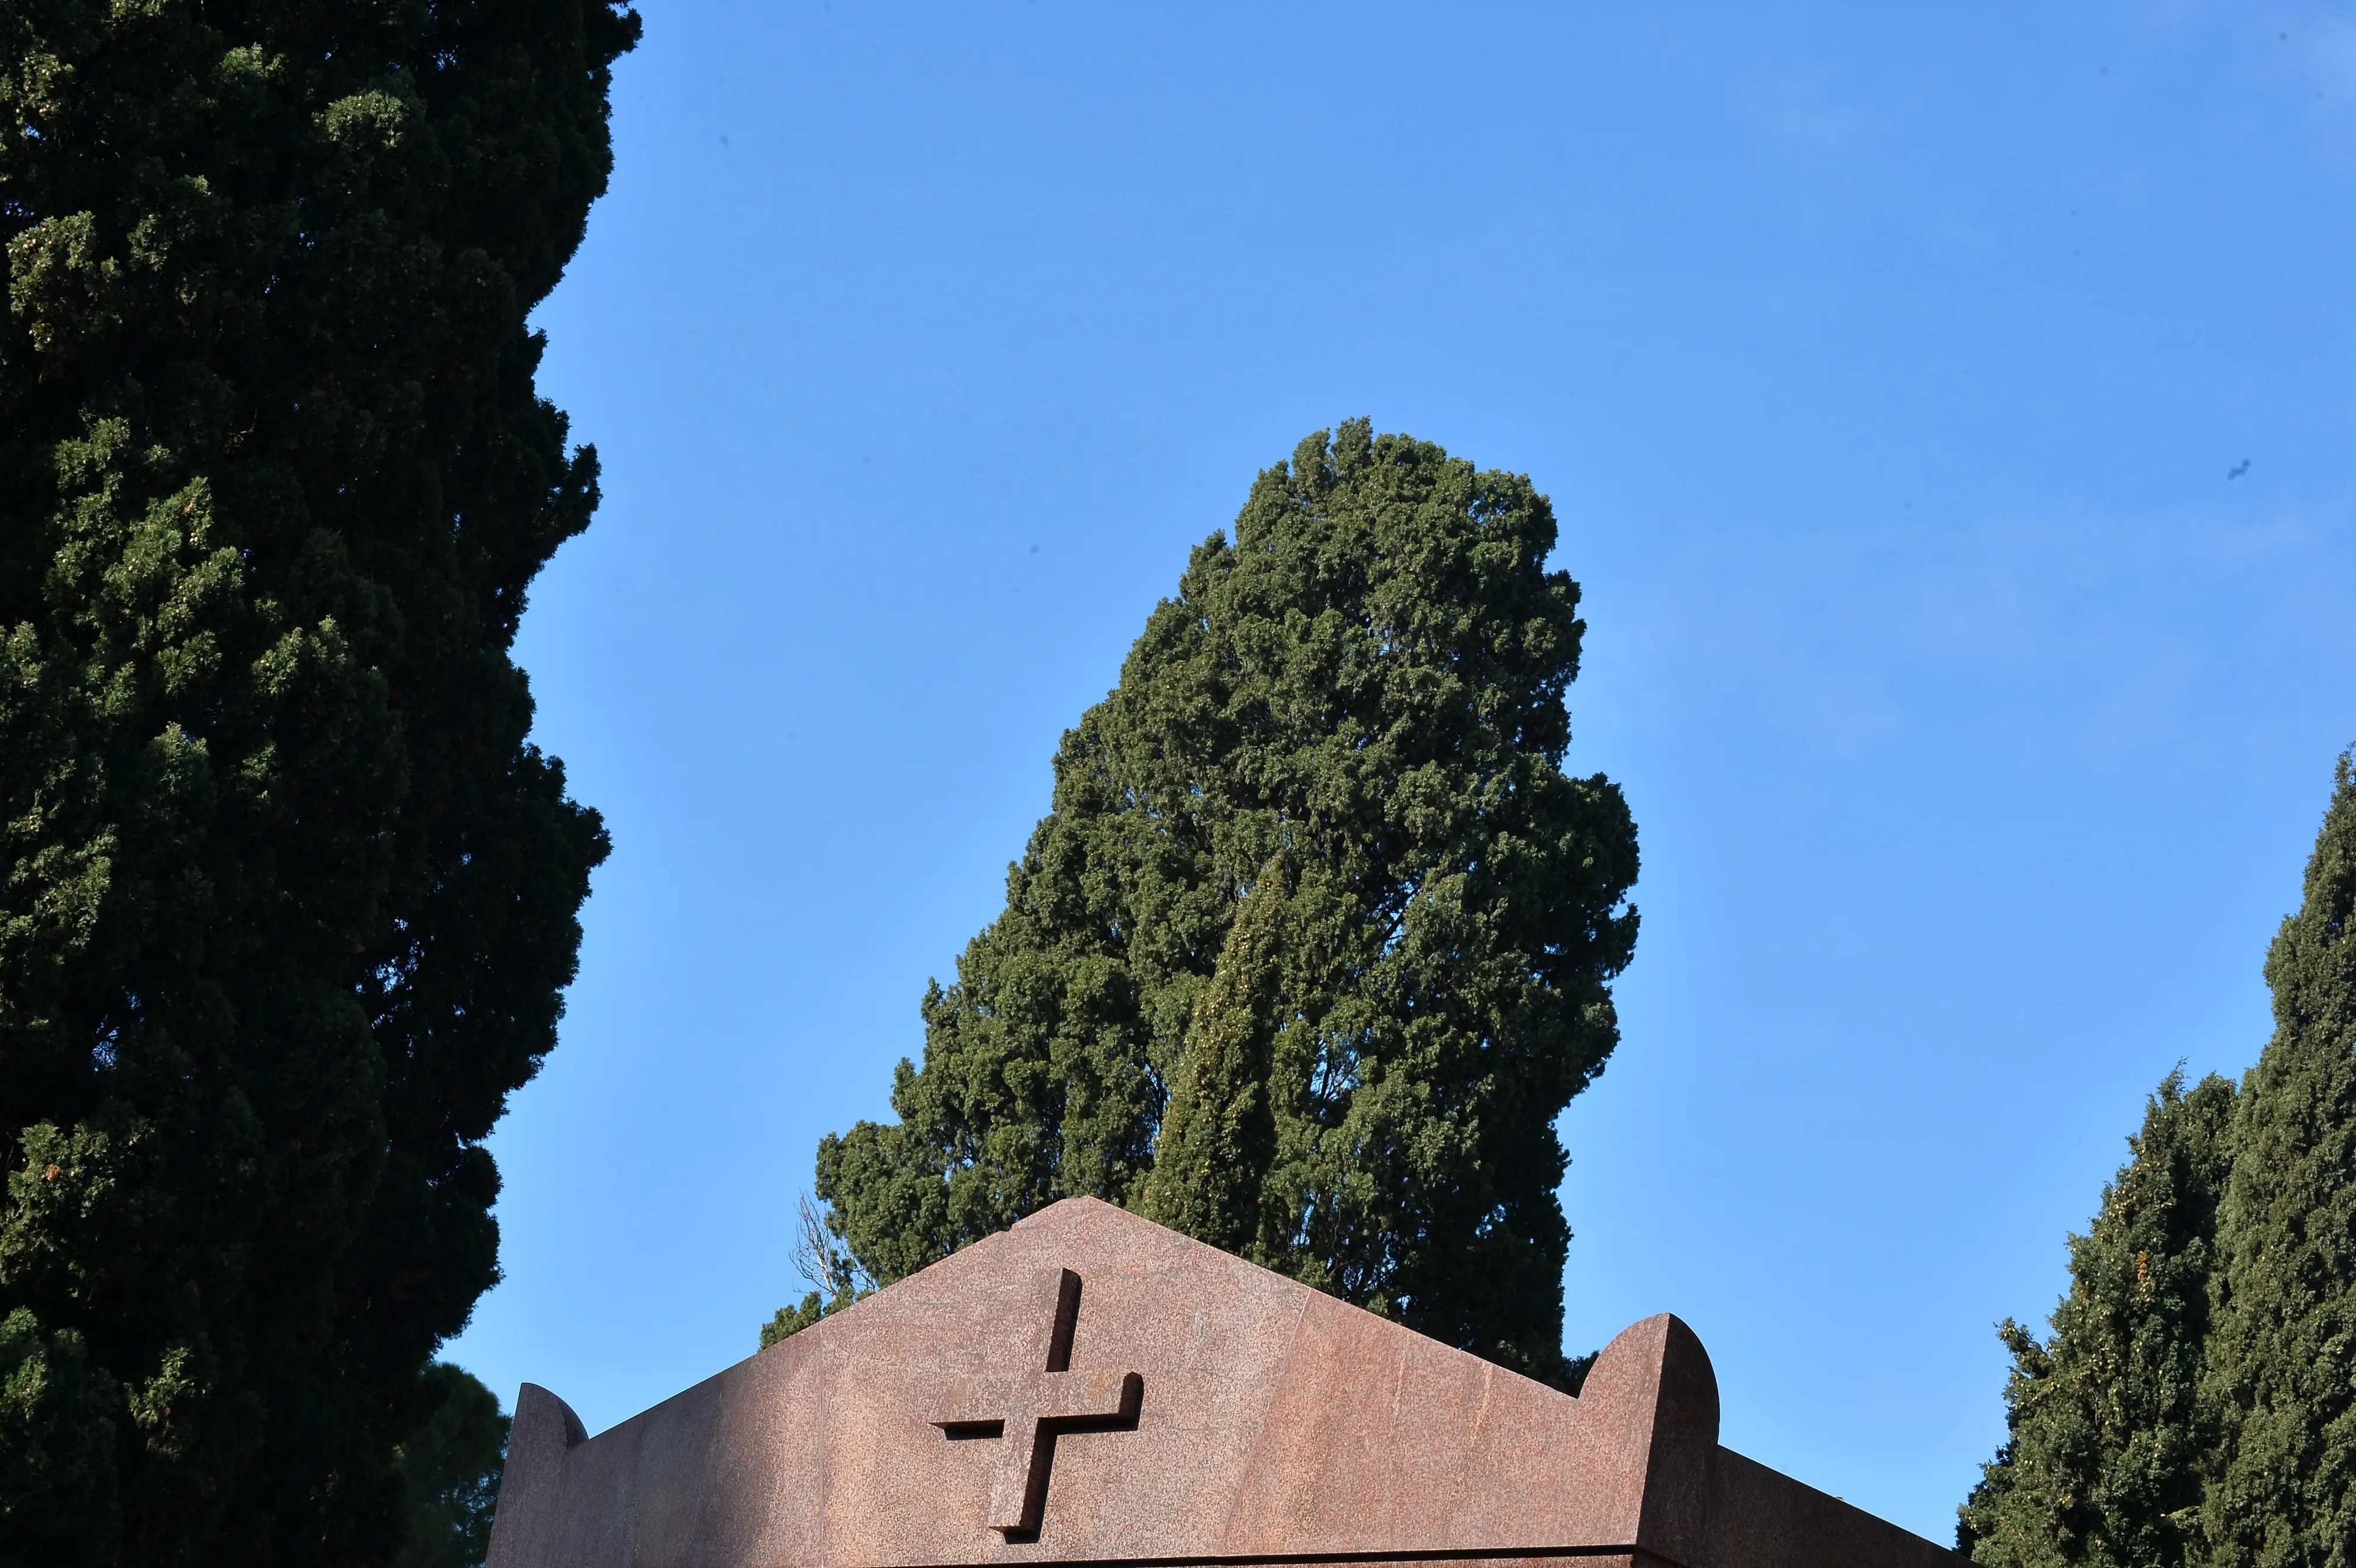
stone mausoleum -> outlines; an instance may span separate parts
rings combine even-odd
[[[561,1399],[526,1384],[518,1400],[488,1568],[992,1568],[999,1564],[1129,1564],[1145,1568],[1365,1563],[1540,1568],[1547,1560],[1580,1559],[1569,1568],[1959,1568],[1959,1556],[1720,1446],[1716,1377],[1695,1334],[1665,1314],[1628,1327],[1605,1349],[1575,1399],[1105,1204],[1072,1198],[948,1258],[592,1439]]]

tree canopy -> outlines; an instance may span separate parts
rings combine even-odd
[[[2276,1029],[2237,1090],[2212,1078],[2185,1094],[2175,1078],[2163,1086],[2088,1236],[2071,1241],[2071,1288],[2042,1343],[2009,1321],[2002,1331],[2016,1360],[2006,1391],[2011,1436],[1963,1509],[1958,1541],[1980,1562],[2008,1568],[2066,1564],[2158,1568],[2215,1563],[2260,1568],[2343,1568],[2356,1559],[2356,768],[2341,756],[2297,912],[2284,921],[2265,961]]]
[[[1572,1379],[1558,1343],[1568,1229],[1555,1196],[1566,1165],[1555,1119],[1601,1069],[1618,1036],[1608,983],[1628,961],[1634,939],[1635,830],[1617,786],[1563,771],[1583,625],[1571,577],[1546,565],[1558,538],[1552,510],[1530,482],[1358,421],[1312,436],[1257,480],[1232,530],[1194,549],[1173,596],[1153,609],[1111,693],[1066,735],[1055,758],[1052,808],[1009,873],[1005,908],[923,999],[924,1063],[898,1068],[892,1123],[862,1123],[821,1144],[816,1186],[851,1264],[887,1283],[1066,1195],[1090,1194],[1126,1205],[1430,1334],[1540,1377]]]
[[[510,1423],[489,1389],[458,1367],[438,1362],[424,1369],[427,1418],[404,1439],[396,1456],[409,1507],[406,1532],[393,1568],[478,1568],[485,1561],[501,1478]]]
[[[610,0],[0,0],[0,226],[9,303],[0,331],[0,1132],[13,1165],[0,1208],[0,1564],[386,1563],[410,1511],[397,1452],[438,1406],[424,1366],[496,1275],[498,1175],[480,1142],[552,1042],[603,828],[528,738],[532,703],[509,652],[533,575],[596,504],[596,463],[533,387],[541,345],[526,317],[555,284],[607,178],[609,66],[636,38],[637,17]]]
[[[2219,1196],[2227,1179],[2233,1086],[2211,1075],[2186,1093],[2180,1074],[2172,1074],[2151,1099],[2129,1160],[2108,1187],[2089,1233],[2070,1240],[2071,1286],[2043,1342],[2009,1319],[1999,1331],[2015,1361],[2005,1390],[2009,1438],[1963,1509],[1959,1546],[1994,1568],[2179,1568],[2197,1529],[2203,1462],[2215,1435],[2200,1404]]]
[[[2356,1562],[2356,772],[2344,754],[2336,768],[2332,798],[2306,874],[2301,908],[2284,921],[2265,961],[2276,1029],[2244,1081],[2232,1174],[2221,1207],[2217,1319],[2208,1367],[2208,1391],[2222,1436],[2201,1520],[2209,1560],[2266,1568],[2342,1568]]]

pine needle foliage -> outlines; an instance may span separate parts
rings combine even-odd
[[[1054,806],[1009,874],[1006,907],[924,999],[925,1062],[898,1069],[892,1123],[862,1123],[820,1145],[817,1185],[835,1232],[873,1278],[887,1283],[1067,1194],[1126,1203],[1441,1339],[1559,1382],[1575,1375],[1560,1353],[1561,1275],[1569,1235],[1555,1195],[1566,1164],[1554,1121],[1617,1042],[1608,983],[1630,958],[1637,919],[1623,899],[1638,870],[1634,829],[1616,785],[1562,771],[1580,640],[1577,585],[1545,564],[1557,540],[1552,510],[1525,477],[1478,469],[1434,446],[1355,422],[1312,435],[1257,481],[1231,532],[1203,543],[1129,654],[1118,687],[1066,734],[1055,759]]]
[[[530,581],[595,505],[595,462],[533,388],[541,341],[525,324],[572,254],[609,169],[606,89],[637,18],[605,0],[0,0],[0,230],[8,305],[0,325],[0,1144],[11,1166],[0,1203],[0,1563],[383,1564],[398,1552],[409,1502],[395,1453],[434,1408],[423,1369],[496,1275],[498,1176],[480,1142],[552,1043],[602,829],[527,738],[532,704],[509,651]]]
[[[2301,908],[2283,923],[2265,962],[2276,1030],[2244,1082],[2236,1156],[2222,1209],[2219,1311],[2209,1376],[2223,1436],[2201,1523],[2210,1561],[2257,1568],[2342,1568],[2356,1562],[2356,775],[2346,754],[2336,768],[2332,798],[2306,874]]]
[[[2015,1361],[2005,1391],[2009,1438],[1962,1510],[1958,1547],[1992,1568],[2181,1568],[2197,1530],[2202,1465],[2214,1436],[2199,1403],[2219,1196],[2227,1179],[2234,1093],[2230,1082],[2211,1075],[2188,1092],[2173,1073],[2149,1100],[2144,1122],[2087,1233],[2070,1240],[2071,1286],[2043,1342],[2009,1319],[1999,1331]]]

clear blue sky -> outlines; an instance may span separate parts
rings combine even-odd
[[[2258,963],[2297,886],[2338,749],[2356,737],[2356,11],[2244,4],[1269,6],[933,5],[663,0],[616,81],[615,183],[543,324],[546,388],[605,457],[605,509],[537,584],[522,641],[546,744],[613,829],[562,1045],[497,1134],[507,1276],[449,1353],[500,1389],[545,1382],[600,1429],[742,1357],[794,1279],[788,1221],[820,1133],[884,1112],[891,1064],[921,1047],[917,996],[1001,902],[1003,871],[1049,797],[1048,758],[1199,542],[1301,435],[1355,413],[1532,478],[1553,497],[1590,625],[1569,766],[1623,782],[1643,834],[1642,940],[1619,990],[1624,1043],[1568,1116],[1570,1348],[1665,1308],[1694,1324],[1718,1364],[1730,1444],[1937,1538],[2001,1433],[1999,1317],[2041,1319],[2147,1093],[2174,1063],[2238,1074],[2269,1027]]]

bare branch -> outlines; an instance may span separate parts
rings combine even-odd
[[[798,1274],[830,1297],[864,1294],[875,1289],[873,1282],[830,1231],[824,1218],[807,1192],[798,1197],[797,1234],[791,1255]]]

